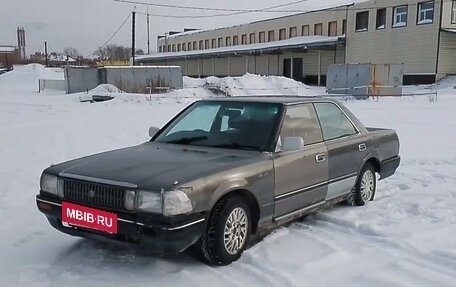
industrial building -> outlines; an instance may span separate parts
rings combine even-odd
[[[437,0],[433,1],[415,0],[378,0],[374,1],[360,1],[335,7],[312,11],[235,26],[210,30],[189,31],[158,38],[157,54],[136,57],[137,65],[170,65],[182,67],[184,75],[195,77],[218,76],[237,76],[248,73],[286,76],[308,84],[325,84],[328,64],[354,64],[361,63],[384,64],[404,64],[404,84],[425,83],[432,83],[448,75],[456,74],[456,0]]]

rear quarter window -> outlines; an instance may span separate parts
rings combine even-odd
[[[324,141],[331,140],[357,134],[357,130],[356,129],[351,122],[339,107],[332,103],[315,103],[314,105],[321,125]]]

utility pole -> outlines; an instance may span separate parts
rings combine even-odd
[[[132,57],[132,65],[135,66],[135,25],[136,13],[134,10],[132,13],[132,53],[131,51]]]
[[[147,6],[147,44],[148,50],[147,54],[149,55],[150,53],[150,21],[149,16],[150,18],[149,10],[149,6]]]
[[[48,67],[48,51],[47,42],[45,42],[45,66]]]

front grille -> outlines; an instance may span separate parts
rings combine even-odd
[[[65,179],[63,181],[63,188],[64,198],[70,201],[97,207],[120,210],[125,210],[124,205],[124,188],[88,182]]]

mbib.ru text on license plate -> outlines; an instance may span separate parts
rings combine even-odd
[[[62,221],[71,225],[102,231],[109,232],[107,233],[117,234],[117,214],[103,211],[87,207],[65,202],[62,202]]]

